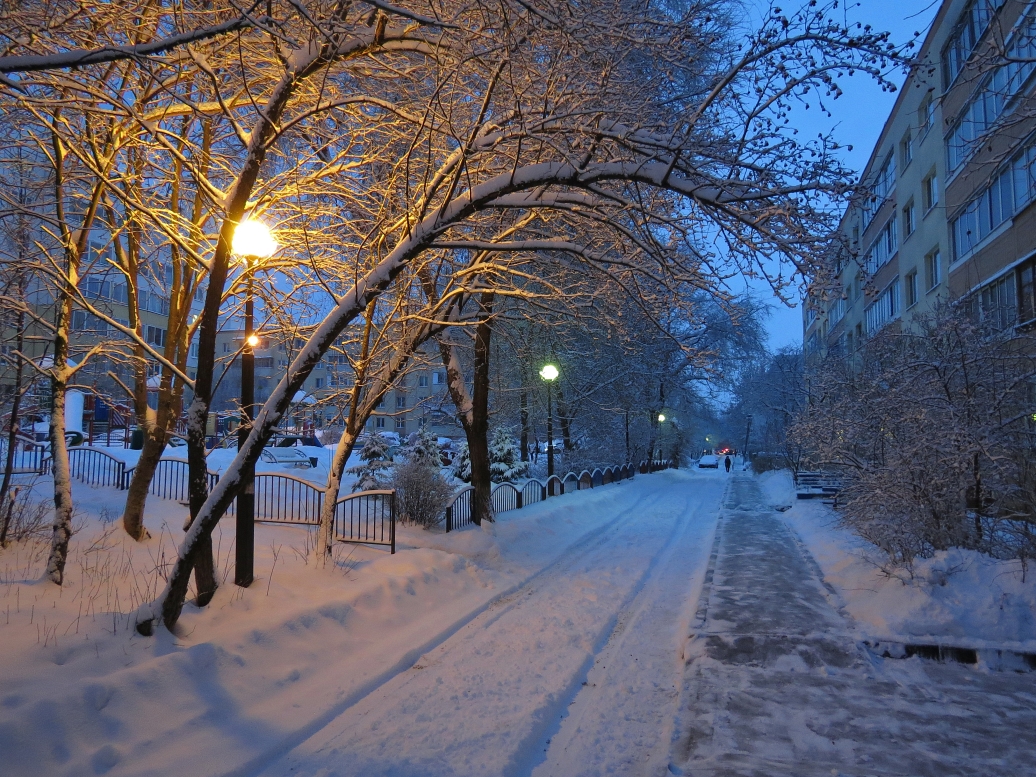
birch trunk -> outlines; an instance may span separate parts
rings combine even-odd
[[[54,364],[51,382],[52,406],[49,427],[49,438],[51,447],[54,502],[55,508],[52,526],[52,544],[46,570],[47,577],[56,584],[62,585],[69,543],[72,532],[71,527],[73,506],[69,458],[65,437],[65,410],[67,383],[67,317],[59,312],[57,329],[54,340]],[[71,298],[61,308],[71,314]]]

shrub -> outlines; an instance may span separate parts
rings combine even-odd
[[[415,460],[396,465],[392,478],[391,486],[396,490],[396,507],[399,518],[402,522],[427,527],[434,526],[443,519],[445,509],[453,495],[453,490],[449,484],[440,474],[437,467],[426,462]]]

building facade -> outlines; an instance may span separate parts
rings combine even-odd
[[[1019,0],[944,0],[861,177],[864,192],[845,213],[840,226],[845,247],[830,288],[814,291],[804,306],[804,346],[807,356],[851,353],[884,326],[902,326],[942,304],[963,304],[979,324],[995,332],[1036,324],[1033,276],[1036,257],[1036,77],[1036,3]]]

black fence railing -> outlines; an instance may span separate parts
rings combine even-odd
[[[255,477],[255,521],[307,525],[319,525],[324,495],[324,489],[298,477],[286,474],[266,473],[258,473]]]
[[[14,454],[12,458],[12,474],[45,474],[50,471],[50,465],[49,444],[37,442],[21,435],[16,435],[14,443]],[[0,464],[5,463],[7,459],[8,438],[5,436],[0,439]]]
[[[555,496],[596,487],[633,478],[638,470],[644,474],[674,467],[675,463],[671,460],[643,461],[638,465],[630,464],[568,473],[563,477],[554,475],[543,481],[532,479],[521,486],[511,483],[496,484],[492,492],[493,512],[500,513],[525,507]],[[444,519],[447,532],[464,528],[471,525],[471,498],[474,490],[469,486],[457,492],[445,511]]]
[[[127,467],[125,462],[101,450],[89,447],[77,447],[68,448],[68,456],[71,476],[91,486],[107,486],[122,490],[127,490],[129,480]]]
[[[396,526],[395,495],[394,490],[372,490],[358,492],[342,497],[337,501],[334,516],[334,540],[349,543],[389,545],[391,554],[395,553]]]

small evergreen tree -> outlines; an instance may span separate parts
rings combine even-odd
[[[389,460],[389,441],[380,434],[370,434],[367,439],[360,453],[360,458],[364,463],[359,466],[349,468],[347,472],[356,476],[354,491],[359,491],[385,488],[387,484],[381,473],[392,466]]]
[[[402,457],[408,462],[423,463],[428,462],[434,464],[437,468],[440,464],[440,458],[437,438],[431,431],[429,427],[425,426],[417,433],[410,436],[406,444],[400,451]]]
[[[471,466],[469,450],[466,442],[463,442],[460,446],[453,463],[453,475],[465,483],[470,482],[471,478]]]
[[[521,460],[518,444],[506,428],[499,427],[493,432],[490,444],[490,466],[491,478],[493,482],[506,482],[518,479],[527,475],[529,470],[529,462]]]

